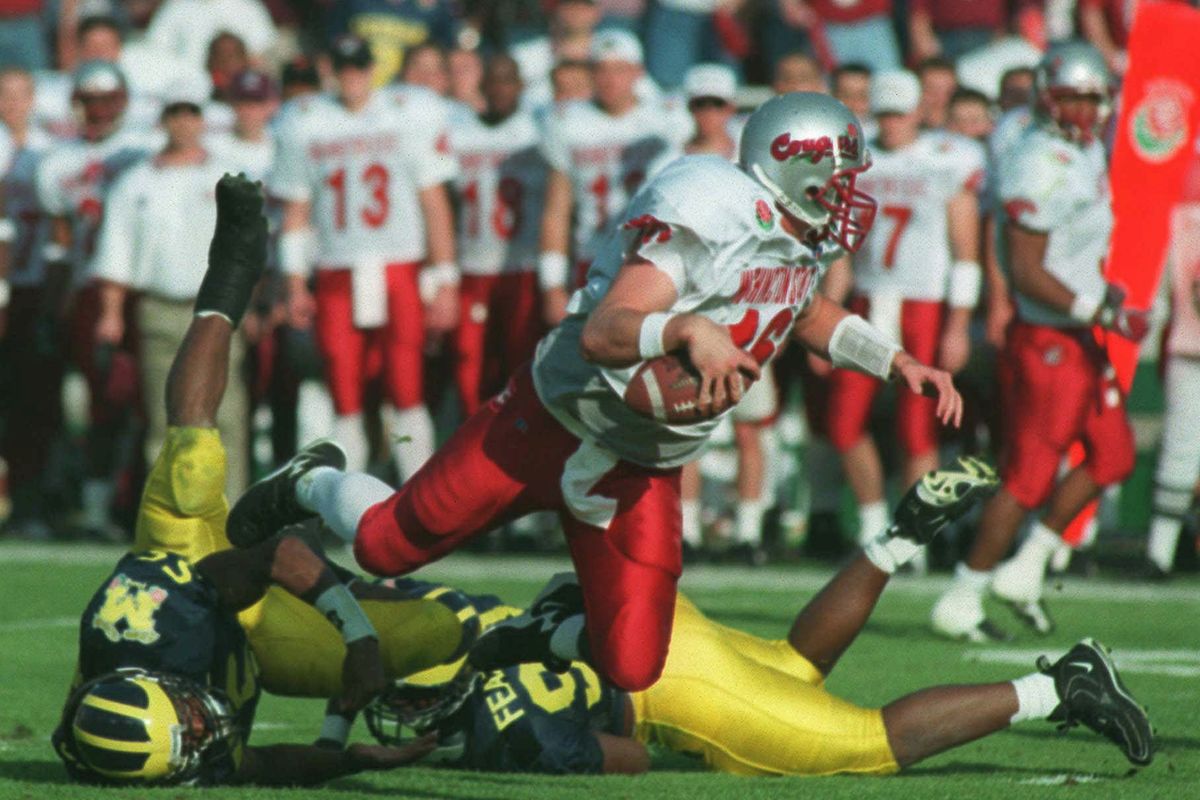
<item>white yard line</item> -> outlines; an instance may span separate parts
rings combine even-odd
[[[686,568],[681,583],[682,589],[697,591],[744,590],[759,593],[811,593],[824,585],[832,573],[831,569],[803,565],[792,568],[780,567],[757,569],[734,566],[697,565]],[[521,582],[547,580],[553,573],[572,569],[570,559],[563,557],[523,557],[457,553],[420,571],[416,577],[453,584],[459,581],[495,580]],[[1146,604],[1166,602],[1200,604],[1200,586],[1193,579],[1185,578],[1174,584],[1158,585],[1067,577],[1047,580],[1047,597],[1086,601],[1114,600],[1129,603]],[[48,544],[0,541],[0,566],[56,564],[89,566],[114,563],[125,550],[119,546],[92,544]],[[888,591],[895,594],[934,598],[949,586],[950,576],[937,575],[918,578],[902,576],[894,580]],[[347,548],[331,554],[333,560],[349,568],[354,568],[353,557]]]
[[[1146,649],[1116,648],[1111,655],[1122,672],[1157,675],[1169,677],[1190,678],[1200,677],[1200,649]],[[1045,654],[1054,659],[1062,652],[1036,648],[989,648],[969,650],[963,653],[963,661],[975,663],[1001,664],[1019,666],[1031,666],[1039,655]]]
[[[79,622],[79,616],[73,617],[61,617],[21,620],[9,622],[0,622],[0,632],[40,631],[49,628],[71,628],[77,626]]]

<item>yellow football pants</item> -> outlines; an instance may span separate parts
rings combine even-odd
[[[194,563],[206,556],[231,547],[224,530],[229,507],[224,495],[225,453],[216,429],[172,427],[148,478],[136,523],[134,551],[159,550],[179,554]],[[272,585],[262,600],[238,615],[260,668],[259,684],[275,694],[329,698],[340,692],[345,647],[338,632],[316,609],[282,589]],[[389,678],[399,678],[435,666],[462,652],[464,627],[452,609],[434,600],[362,601],[360,604],[379,634],[384,666]]]
[[[663,675],[651,689],[632,695],[637,723],[635,735],[644,742],[660,744],[672,750],[701,756],[714,769],[744,775],[826,775],[840,773],[890,774],[899,769],[888,743],[880,710],[860,708],[826,692],[820,672],[782,640],[768,641],[710,621],[682,594],[677,599],[673,634]]]

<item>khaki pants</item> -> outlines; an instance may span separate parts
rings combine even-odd
[[[148,463],[154,463],[165,440],[167,428],[165,398],[168,375],[175,356],[193,317],[193,302],[169,300],[144,294],[138,310],[141,342],[141,367],[143,395],[147,413],[146,456]],[[231,344],[230,368],[226,390],[217,415],[217,427],[228,454],[226,473],[225,494],[232,500],[240,496],[248,484],[249,397],[241,369],[245,356],[244,343],[239,335],[235,335]]]

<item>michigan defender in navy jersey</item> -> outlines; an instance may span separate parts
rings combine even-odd
[[[218,219],[208,270],[197,300],[195,317],[175,359],[167,389],[169,435],[148,479],[139,513],[135,546],[97,590],[81,618],[79,666],[73,690],[53,742],[75,778],[102,782],[311,784],[356,771],[397,767],[426,753],[428,742],[400,748],[361,747],[322,749],[309,745],[246,748],[260,685],[333,700],[339,714],[355,713],[393,677],[459,655],[466,645],[460,620],[448,604],[404,599],[365,610],[335,572],[298,535],[279,534],[250,549],[232,550],[225,538],[224,453],[213,421],[224,390],[231,340],[264,264],[266,230],[259,187],[228,175],[217,185]],[[305,450],[301,458],[328,463],[340,454],[334,446],[318,445]]]
[[[484,770],[554,772],[641,771],[650,765],[645,745],[654,744],[701,758],[713,769],[745,775],[891,774],[925,758],[1025,720],[1045,718],[1070,726],[1082,723],[1112,740],[1135,765],[1150,763],[1154,739],[1146,714],[1121,683],[1106,650],[1088,638],[1056,662],[1039,660],[1039,671],[1010,682],[928,688],[878,708],[862,708],[830,693],[823,683],[862,628],[896,567],[910,558],[949,521],[960,516],[997,485],[996,475],[983,463],[964,459],[955,467],[930,472],[912,488],[897,510],[888,551],[869,545],[800,611],[786,639],[766,640],[711,621],[681,594],[677,599],[669,652],[661,679],[646,690],[624,695],[595,680],[594,673],[576,662],[561,676],[533,664],[485,673],[469,681],[433,675],[449,698],[430,700],[437,692],[411,682],[390,690],[365,709],[373,731],[382,742],[405,741],[400,730],[436,731],[444,744],[460,740],[464,751],[456,763]],[[533,604],[573,606],[581,602],[577,584],[558,576]],[[517,611],[488,598],[475,598],[484,628]]]

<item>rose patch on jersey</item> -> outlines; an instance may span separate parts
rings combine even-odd
[[[755,206],[756,222],[761,229],[765,231],[771,230],[774,224],[774,214],[772,209],[768,203],[762,199],[757,199]]]

